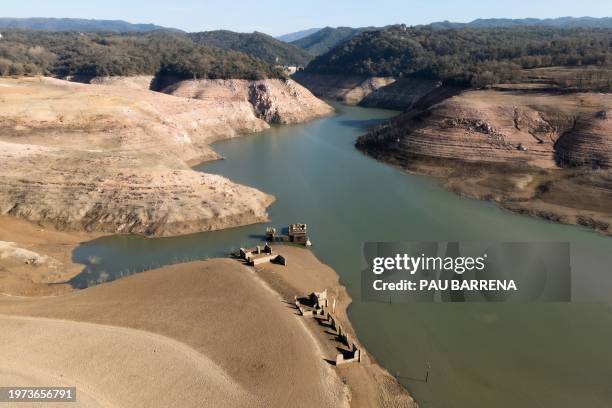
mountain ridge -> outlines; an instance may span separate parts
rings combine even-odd
[[[292,44],[281,41],[273,37],[261,32],[245,33],[239,33],[227,30],[216,30],[186,34],[195,43],[212,46],[226,50],[237,51],[257,58],[274,65],[306,65],[313,57],[307,51]]]
[[[21,29],[38,30],[60,32],[70,31],[93,32],[144,32],[156,30],[182,31],[175,28],[166,27],[148,23],[132,23],[122,20],[87,19],[77,18],[46,18],[42,17],[24,18],[0,17],[0,29]]]
[[[415,27],[429,27],[442,29],[463,28],[490,28],[505,27],[538,26],[558,28],[612,28],[612,17],[560,17],[556,18],[539,19],[535,18],[512,19],[502,18],[476,19],[466,23],[462,23],[446,21],[435,22],[428,24],[415,25]],[[390,26],[380,27],[327,27],[317,30],[311,34],[292,41],[291,43],[306,50],[316,56],[321,55],[335,47],[349,40],[355,36],[365,31],[383,29]]]
[[[430,26],[436,28],[460,28],[464,27],[479,28],[507,27],[528,26],[538,26],[562,28],[608,28],[612,27],[612,17],[575,17],[565,16],[567,17],[547,18],[542,19],[538,18],[522,18],[518,19],[500,18],[479,18],[466,23],[461,23],[446,21],[431,23],[423,26]]]
[[[294,32],[285,34],[275,37],[277,39],[281,41],[288,42],[292,42],[300,39],[315,33],[323,28],[309,28],[311,29],[307,29]]]

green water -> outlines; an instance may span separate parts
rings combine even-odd
[[[349,312],[360,339],[379,362],[400,379],[423,407],[612,407],[612,308],[608,304],[612,298],[612,272],[603,265],[612,265],[612,239],[575,227],[562,226],[505,212],[487,203],[464,199],[446,191],[430,179],[407,174],[362,155],[353,148],[354,139],[368,127],[395,114],[388,111],[336,105],[337,115],[302,125],[275,127],[263,133],[217,143],[214,148],[227,159],[199,166],[199,170],[223,175],[237,182],[252,186],[276,196],[277,200],[270,208],[271,225],[281,228],[292,222],[308,223],[315,254],[339,273],[354,300]],[[569,241],[572,249],[572,281],[575,304],[385,304],[360,301],[360,272],[365,266],[361,251],[363,242],[370,241]],[[71,282],[75,287],[82,287],[168,263],[226,255],[229,250],[259,241],[266,225],[255,225],[230,230],[172,238],[148,239],[132,236],[117,236],[102,238],[80,246],[74,253],[74,259],[86,265],[84,271]],[[428,383],[424,382],[427,363],[431,366]]]

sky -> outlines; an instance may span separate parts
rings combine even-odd
[[[134,23],[150,23],[177,28],[187,31],[201,31],[224,29],[242,32],[260,31],[274,36],[310,28],[329,26],[379,26],[402,23],[413,25],[446,20],[457,22],[467,22],[477,18],[523,18],[527,17],[550,18],[566,16],[612,17],[612,0],[515,0],[511,1],[489,0],[433,0],[425,1],[403,0],[304,0],[300,1],[282,0],[261,0],[257,1],[237,0],[214,1],[172,0],[43,0],[17,0],[4,3],[0,9],[0,17],[63,17],[125,20]]]

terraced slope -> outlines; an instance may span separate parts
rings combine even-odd
[[[380,159],[414,171],[443,177],[448,187],[464,195],[496,201],[504,207],[518,212],[531,214],[559,222],[584,225],[606,233],[612,233],[612,121],[609,116],[612,106],[612,94],[594,93],[571,93],[547,92],[517,85],[495,89],[467,91],[439,102],[434,100],[428,105],[425,97],[413,108],[390,122],[361,137],[356,144],[359,148]]]

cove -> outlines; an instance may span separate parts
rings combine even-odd
[[[218,174],[274,195],[277,201],[269,208],[272,226],[282,228],[293,222],[307,223],[316,256],[336,270],[353,298],[349,314],[360,340],[374,357],[405,385],[422,407],[609,407],[612,401],[612,306],[612,272],[605,267],[611,264],[612,239],[580,228],[560,225],[508,213],[489,203],[465,199],[445,190],[435,180],[409,174],[363,155],[354,148],[354,140],[368,128],[396,114],[390,111],[335,105],[336,114],[307,124],[274,127],[262,133],[215,143],[214,148],[227,159],[198,166],[201,171]],[[360,273],[365,266],[361,244],[368,241],[566,241],[571,243],[574,304],[391,304],[360,301]],[[76,287],[84,287],[162,265],[196,259],[224,256],[231,250],[261,240],[265,223],[222,231],[170,238],[148,239],[136,236],[109,236],[83,244],[74,251],[74,260],[86,265],[82,273],[70,282]],[[424,382],[429,365],[429,379]]]

